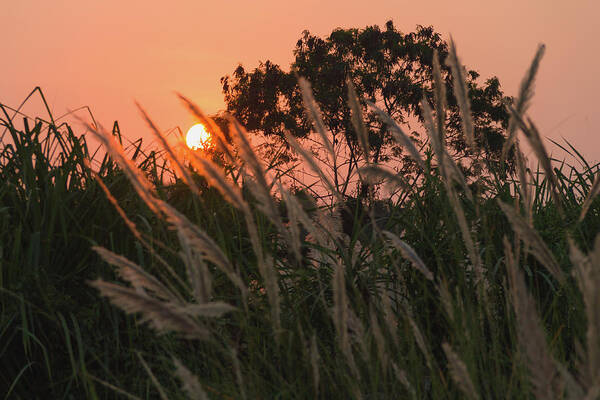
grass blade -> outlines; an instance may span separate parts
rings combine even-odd
[[[529,107],[534,91],[535,77],[539,68],[540,63],[545,51],[545,45],[539,45],[531,64],[526,74],[521,83],[518,96],[514,106],[515,111],[519,116],[523,116]],[[511,116],[507,132],[507,139],[503,145],[502,154],[502,159],[505,159],[512,145],[516,142],[517,124],[515,120]]]
[[[450,38],[450,49],[448,63],[452,71],[454,83],[454,91],[459,107],[461,119],[462,130],[466,138],[467,143],[472,149],[476,148],[471,110],[467,84],[466,81],[466,72],[457,55],[456,47],[452,38]],[[441,76],[438,81],[441,83]]]
[[[502,210],[508,219],[513,229],[526,244],[530,252],[552,275],[558,282],[563,283],[565,278],[564,274],[552,253],[545,243],[536,231],[523,220],[511,206],[498,200],[499,205]]]
[[[453,350],[451,346],[447,343],[443,343],[442,346],[448,360],[450,373],[453,380],[467,398],[474,400],[478,400],[479,396],[471,379],[467,368],[465,364]]]
[[[600,173],[597,172],[593,183],[584,201],[579,219],[580,223],[584,219],[592,203],[595,198],[600,192]]]

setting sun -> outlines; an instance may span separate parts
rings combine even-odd
[[[211,138],[210,134],[202,124],[194,124],[188,131],[186,137],[186,144],[189,148],[193,150],[202,149],[206,149],[209,144]]]

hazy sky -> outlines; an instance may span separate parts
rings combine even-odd
[[[173,94],[178,91],[191,98],[208,113],[224,108],[219,78],[232,72],[239,62],[249,68],[269,59],[287,68],[292,60],[292,49],[304,29],[323,36],[337,27],[362,27],[375,24],[382,26],[390,19],[404,32],[412,31],[417,24],[431,25],[447,39],[452,33],[463,63],[481,73],[482,77],[498,76],[506,94],[516,95],[520,81],[539,43],[545,43],[547,47],[538,78],[531,116],[537,123],[543,135],[556,139],[567,138],[593,160],[600,160],[600,111],[598,67],[600,60],[600,23],[600,2],[589,0],[535,0],[379,1],[312,1],[295,2],[266,0],[209,2],[198,0],[148,1],[118,0],[1,0],[0,33],[2,40],[2,60],[0,64],[0,102],[16,107],[36,85],[42,87],[55,114],[84,105],[90,106],[99,121],[109,127],[116,118],[121,123],[125,135],[132,139],[149,134],[133,102],[139,101],[163,130],[180,125],[185,130],[192,120]]]

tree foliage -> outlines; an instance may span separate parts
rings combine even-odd
[[[408,124],[416,141],[423,144],[426,140],[413,128],[423,122],[419,103],[424,97],[433,105],[433,54],[437,52],[442,70],[442,78],[446,85],[448,112],[446,119],[447,144],[456,158],[483,158],[488,168],[499,160],[509,117],[504,105],[511,100],[503,95],[498,78],[492,77],[482,83],[478,81],[479,73],[467,69],[466,78],[474,124],[475,137],[478,147],[477,156],[466,144],[463,136],[460,132],[461,124],[458,106],[453,93],[453,83],[450,67],[444,63],[449,54],[449,46],[432,27],[417,26],[416,31],[404,34],[393,26],[392,21],[388,21],[383,29],[376,25],[360,29],[336,29],[327,37],[323,38],[304,31],[294,50],[294,59],[289,72],[267,60],[249,72],[240,64],[232,74],[220,78],[228,111],[242,123],[249,131],[282,138],[286,130],[298,137],[306,137],[311,131],[311,125],[304,112],[301,93],[296,79],[300,75],[311,82],[315,98],[321,108],[325,124],[331,133],[334,144],[346,142],[351,158],[358,159],[358,145],[357,134],[351,122],[351,114],[347,101],[347,79],[351,80],[361,101],[365,125],[368,129],[371,160],[384,162],[395,156],[407,161],[406,155],[393,142],[391,133],[366,104],[367,100],[374,103],[401,124]],[[472,169],[467,175],[482,174],[482,169]]]

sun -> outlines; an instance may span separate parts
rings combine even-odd
[[[209,146],[211,135],[202,124],[194,124],[188,131],[186,137],[186,144],[191,150],[205,149]]]

